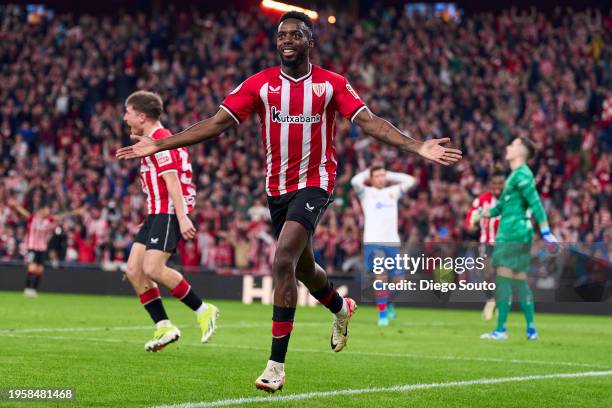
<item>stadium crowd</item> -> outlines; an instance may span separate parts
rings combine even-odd
[[[317,230],[314,242],[318,261],[331,272],[346,271],[358,263],[361,247],[362,214],[349,182],[353,174],[377,161],[390,169],[415,175],[418,186],[400,201],[400,236],[407,242],[467,240],[462,221],[474,197],[484,191],[490,173],[503,162],[504,146],[516,136],[528,135],[540,146],[531,163],[554,233],[564,242],[600,243],[605,248],[612,244],[610,161],[612,139],[612,17],[593,10],[582,12],[560,9],[548,16],[534,10],[465,16],[460,23],[408,14],[398,9],[380,9],[355,22],[340,12],[336,24],[318,23],[315,32],[314,62],[346,76],[371,110],[421,139],[447,136],[464,151],[464,159],[454,168],[435,167],[413,156],[405,156],[364,136],[346,120],[338,120],[336,142],[339,172],[334,201]],[[128,129],[122,124],[123,101],[136,88],[157,91],[165,101],[164,125],[175,132],[215,113],[224,96],[249,75],[278,62],[273,34],[277,21],[258,10],[248,12],[226,11],[213,15],[194,10],[188,13],[171,8],[153,18],[142,14],[100,17],[60,15],[30,22],[23,6],[0,6],[0,260],[22,259],[26,224],[7,203],[14,196],[30,211],[46,202],[54,213],[86,206],[86,214],[61,221],[51,242],[55,259],[88,263],[123,260],[147,208],[137,175],[139,163],[115,161],[115,149],[130,143]],[[193,217],[200,233],[179,249],[179,260],[185,266],[249,270],[266,273],[275,247],[267,220],[263,159],[258,120],[254,117],[209,143],[194,146],[190,149],[198,195]]]

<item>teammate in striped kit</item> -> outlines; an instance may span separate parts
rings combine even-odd
[[[136,136],[137,144],[117,150],[117,158],[124,159],[149,156],[161,151],[194,144],[214,138],[229,128],[241,123],[254,113],[258,114],[261,124],[262,143],[266,153],[266,186],[273,227],[278,243],[272,270],[275,280],[271,354],[264,372],[256,380],[256,387],[271,392],[281,389],[285,383],[284,361],[292,328],[297,300],[297,279],[303,282],[313,296],[329,309],[333,316],[331,340],[331,349],[337,353],[344,348],[348,339],[348,323],[357,305],[351,298],[342,298],[333,287],[324,270],[313,261],[312,236],[320,217],[333,198],[332,193],[336,175],[337,162],[333,141],[335,133],[335,113],[338,112],[358,126],[366,133],[405,152],[413,152],[443,165],[449,165],[461,159],[461,151],[443,146],[449,139],[418,141],[399,131],[388,122],[371,113],[344,77],[310,63],[309,53],[314,44],[310,17],[298,12],[289,12],[282,15],[276,34],[277,50],[281,60],[281,66],[266,69],[248,78],[228,95],[215,115],[196,124],[174,136],[161,140],[154,140],[150,137]]]
[[[169,320],[162,303],[157,282],[170,289],[172,295],[196,312],[197,319],[202,331],[201,342],[207,342],[214,332],[219,312],[215,305],[204,303],[178,271],[168,267],[166,263],[176,249],[178,241],[182,237],[187,240],[192,239],[196,231],[188,215],[195,205],[195,188],[191,181],[192,177],[192,169],[187,149],[182,148],[159,152],[152,156],[141,158],[140,177],[143,189],[147,196],[148,215],[136,237],[131,249],[127,264],[126,274],[145,308],[156,325],[153,339],[145,344],[145,350],[155,352],[162,350],[165,346],[178,340],[181,334],[178,328]],[[163,103],[158,94],[138,90],[126,99],[124,120],[134,134],[146,135],[155,140],[161,140],[171,135],[169,131],[163,128],[159,120],[163,110]]]
[[[465,225],[467,231],[473,233],[480,230],[479,238],[480,246],[480,256],[486,257],[486,264],[484,280],[490,282],[494,280],[495,276],[490,260],[501,217],[499,216],[488,218],[482,217],[483,212],[487,211],[497,204],[497,200],[500,196],[503,188],[505,177],[503,173],[496,172],[491,175],[489,186],[490,190],[478,196],[473,202],[471,207],[466,214]],[[482,314],[484,320],[490,320],[493,316],[496,306],[495,295],[492,290],[486,290],[487,299],[484,306]]]
[[[374,267],[374,257],[394,258],[399,254],[400,240],[398,229],[398,201],[415,183],[415,178],[410,175],[388,171],[382,166],[376,165],[354,176],[351,180],[351,184],[358,194],[365,219],[363,238],[363,255],[366,272],[372,272]],[[378,326],[388,326],[390,321],[396,318],[395,308],[389,300],[389,291],[376,291],[375,298],[379,314]],[[404,277],[403,271],[397,269],[387,270],[387,276],[382,275],[376,277],[384,282],[388,278],[394,281],[398,281]],[[386,187],[387,182],[396,183]],[[365,184],[369,178],[370,185]]]
[[[26,236],[26,261],[27,267],[24,296],[29,297],[34,297],[38,296],[38,287],[44,272],[44,263],[47,257],[48,244],[58,221],[65,217],[82,213],[83,209],[74,210],[54,215],[51,214],[46,200],[43,200],[39,209],[32,213],[20,205],[14,200],[9,200],[8,204],[19,214],[27,219]]]

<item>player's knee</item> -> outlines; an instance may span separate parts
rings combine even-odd
[[[161,272],[161,270],[156,264],[144,262],[142,269],[145,276],[149,279],[157,281]]]
[[[276,254],[272,267],[273,274],[276,278],[293,277],[295,274],[295,260],[291,255],[281,252]]]
[[[137,264],[128,262],[126,266],[126,274],[129,280],[131,281],[139,277],[142,273],[142,268]]]

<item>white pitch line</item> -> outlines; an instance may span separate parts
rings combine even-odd
[[[57,327],[35,328],[20,328],[12,329],[10,328],[0,329],[0,334],[36,333],[71,332],[86,332],[109,331],[130,331],[151,330],[154,326],[101,326],[99,327]],[[272,325],[268,322],[254,323],[250,322],[242,322],[230,324],[221,324],[217,327],[221,329],[263,328],[268,328]],[[404,322],[399,325],[402,327],[424,327],[445,326],[445,322],[418,323]],[[294,328],[305,327],[327,327],[330,323],[306,322],[302,322],[294,326]],[[197,325],[175,325],[179,328],[195,328],[200,327]]]
[[[427,355],[404,353],[390,353],[357,351],[351,351],[349,355],[380,357],[407,358],[418,359],[458,361],[472,361],[502,363],[544,365],[608,369],[610,366],[592,364],[561,361],[529,360],[517,359],[507,359],[480,357],[458,356],[443,356]],[[116,343],[142,344],[142,342],[131,340],[111,338],[78,337],[66,336],[41,336],[21,334],[4,333],[0,333],[0,337],[26,338],[29,339],[35,338],[40,339],[99,342]],[[208,343],[204,346],[200,344],[188,343],[180,343],[181,346],[197,347],[202,348],[215,348],[234,349],[256,351],[269,351],[269,348],[212,343]],[[320,354],[329,352],[329,350],[294,348],[290,348],[291,352]]]
[[[184,403],[156,406],[151,408],[202,408],[221,407],[245,404],[250,403],[269,403],[302,400],[317,398],[352,395],[394,392],[407,392],[426,389],[457,387],[463,387],[477,385],[487,385],[514,382],[522,382],[540,380],[606,376],[612,376],[612,370],[608,371],[598,371],[522,376],[494,378],[485,378],[473,380],[444,382],[440,383],[396,385],[397,386],[367,388],[312,392],[297,394],[279,396],[257,397],[246,397],[231,399],[190,403]]]
[[[80,327],[34,328],[12,329],[0,329],[0,335],[5,334],[31,333],[76,332],[118,331],[129,331],[152,330],[154,326],[148,325],[150,326],[117,326],[95,327]],[[238,323],[236,324],[225,324],[217,326],[220,328],[245,328],[270,327],[270,323]],[[310,326],[319,326],[324,325],[321,323],[302,323],[301,326],[309,327]],[[198,325],[175,325],[179,328],[194,328],[199,327]]]

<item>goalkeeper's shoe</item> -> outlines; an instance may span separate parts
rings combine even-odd
[[[257,379],[255,383],[257,389],[263,390],[270,393],[273,393],[283,388],[285,381],[284,364],[272,361],[268,361],[267,367],[261,375]]]
[[[496,304],[495,300],[490,299],[488,300],[487,300],[483,309],[482,314],[483,319],[487,321],[492,319],[493,316],[496,308]]]
[[[153,339],[145,344],[145,350],[151,352],[158,352],[168,345],[179,340],[181,334],[178,328],[172,325],[168,326],[159,328],[155,331]]]
[[[201,329],[202,333],[201,342],[206,344],[210,339],[214,333],[217,327],[217,322],[220,313],[218,308],[211,304],[207,304],[207,308],[204,312],[197,314],[197,319]]]
[[[527,331],[527,340],[537,340],[538,338],[538,334],[536,329],[534,328],[528,328]]]
[[[480,337],[481,339],[494,340],[507,340],[508,338],[507,332],[506,330],[500,331],[494,330],[494,331],[482,334]]]
[[[331,347],[334,352],[340,352],[347,344],[349,332],[348,327],[349,322],[357,307],[355,302],[352,298],[345,297],[343,302],[346,302],[347,312],[345,317],[339,317],[334,314],[330,343]]]

